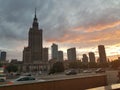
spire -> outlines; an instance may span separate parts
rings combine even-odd
[[[35,12],[34,21],[37,21],[36,10],[36,9],[35,7]]]
[[[33,23],[33,28],[39,29],[38,28],[38,24],[36,12],[36,7],[35,9],[35,13]]]

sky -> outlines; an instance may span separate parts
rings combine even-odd
[[[43,40],[44,38],[43,45],[45,47],[51,47],[52,43],[54,43],[58,44],[59,48],[59,50],[63,50],[65,54],[67,49],[72,47],[76,47],[77,51],[77,58],[81,58],[82,54],[90,52],[95,52],[96,56],[98,56],[98,45],[105,45],[107,56],[115,55],[119,56],[120,54],[120,0],[0,0],[0,50],[6,51],[7,53],[7,59],[15,59],[22,60],[22,54],[23,48],[27,46],[28,44],[28,33],[29,29],[31,26],[33,21],[35,8],[37,8],[37,16],[39,23],[39,28],[43,28]]]

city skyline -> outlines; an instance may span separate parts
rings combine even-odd
[[[43,43],[45,47],[49,47],[53,44],[51,43],[57,43],[60,47],[58,48],[66,53],[67,49],[75,46],[80,56],[85,53],[87,54],[89,52],[94,52],[97,56],[98,54],[97,46],[103,44],[101,45],[105,45],[106,51],[107,56],[115,55],[119,55],[120,53],[120,36],[119,38],[120,32],[120,1],[118,0],[112,1],[114,0],[93,0],[95,1],[91,2],[88,0],[65,0],[67,1],[62,0],[58,1],[54,0],[48,1],[50,0],[38,0],[36,1],[32,0],[26,1],[22,0],[18,1],[14,0],[9,1],[1,0],[0,3],[0,21],[1,19],[0,26],[0,50],[8,51],[7,52],[7,59],[12,59],[16,58],[17,59],[22,60],[22,51],[24,47],[28,45],[27,38],[27,33],[31,25],[32,19],[34,15],[34,9],[36,6],[37,10],[37,14],[40,25],[40,28],[43,28]]]

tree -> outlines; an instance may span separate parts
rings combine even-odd
[[[116,68],[120,67],[120,60],[115,60],[111,62],[111,64],[112,68],[116,69]]]
[[[75,69],[79,68],[79,63],[75,61],[69,63],[69,68],[71,68]]]
[[[105,62],[101,63],[98,63],[98,67],[101,68],[105,68],[109,67],[109,63]]]
[[[6,69],[8,72],[17,72],[18,71],[18,67],[15,65],[11,64],[7,66]]]
[[[0,67],[2,67],[3,66],[0,62]]]
[[[93,62],[89,62],[89,68],[97,68],[97,63]]]
[[[62,62],[56,62],[56,64],[55,62],[50,70],[49,74],[57,73],[60,72],[64,72],[64,66]]]

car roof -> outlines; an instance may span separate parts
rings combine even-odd
[[[16,80],[27,77],[35,78],[31,76],[21,76],[18,78],[14,80]]]

